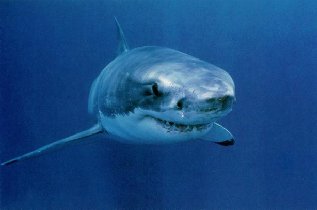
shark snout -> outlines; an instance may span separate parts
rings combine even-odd
[[[232,105],[234,101],[235,100],[233,96],[224,95],[226,96],[215,97],[202,100],[193,99],[189,98],[185,98],[185,97],[177,101],[176,106],[178,110],[186,111],[207,112],[213,112],[224,111],[230,109],[231,109]]]
[[[200,110],[205,111],[221,111],[226,110],[231,108],[234,101],[235,100],[233,96],[229,96],[228,95],[224,96],[215,98],[211,98],[206,100],[206,103],[204,103],[204,107]]]

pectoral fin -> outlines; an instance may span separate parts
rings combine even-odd
[[[95,125],[89,129],[75,134],[66,138],[56,141],[52,143],[39,148],[35,150],[20,156],[14,158],[5,162],[1,163],[2,166],[12,164],[22,160],[41,155],[46,153],[63,147],[70,144],[81,142],[84,138],[103,132],[103,131],[102,127],[98,124]]]
[[[220,145],[225,146],[229,146],[234,144],[234,138],[233,136],[227,129],[216,123],[215,122],[212,128],[209,133],[202,138],[201,138],[202,140],[211,141]]]

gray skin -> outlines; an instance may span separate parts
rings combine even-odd
[[[233,80],[227,72],[215,66],[188,55],[175,50],[159,47],[142,47],[129,50],[122,30],[116,19],[119,37],[119,56],[104,68],[93,84],[90,92],[89,103],[89,112],[95,115],[98,122],[90,128],[27,153],[4,162],[0,165],[9,165],[16,162],[43,154],[71,144],[80,142],[90,136],[102,133],[116,136],[119,141],[130,143],[155,144],[168,143],[201,139],[214,142],[225,146],[234,144],[233,136],[227,129],[216,123],[218,119],[228,114],[232,109],[232,105],[235,99]]]
[[[123,53],[119,56],[104,69],[93,85],[90,98],[90,111],[97,115],[102,126],[110,133],[118,137],[121,141],[133,143],[167,143],[197,139],[207,134],[211,129],[214,122],[230,112],[234,98],[234,85],[233,81],[227,72],[215,66],[178,51],[166,48],[150,46],[137,48]]]

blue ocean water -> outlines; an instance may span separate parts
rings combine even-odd
[[[121,144],[106,136],[92,137],[90,141],[43,156],[0,169],[0,209],[317,209],[317,203],[317,70],[317,2],[312,0],[224,1],[165,0],[159,1],[134,0],[126,1],[113,0],[107,1],[20,1],[0,1],[1,33],[0,114],[0,160],[3,161],[89,127],[96,121],[87,112],[87,100],[91,83],[105,65],[114,59],[117,47],[115,26],[113,16],[117,17],[121,23],[131,47],[150,45],[166,46],[189,54],[216,65],[228,71],[235,81],[237,102],[232,113],[219,122],[234,134],[237,143],[231,147],[222,147],[209,142],[200,141],[160,146]]]

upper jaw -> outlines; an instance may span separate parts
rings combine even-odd
[[[149,119],[153,120],[153,122],[169,132],[182,132],[201,131],[205,131],[212,126],[213,122],[217,119],[212,117],[206,118],[206,115],[194,115],[194,112],[190,115],[182,113],[174,112],[160,113],[162,112],[154,112],[150,111],[152,112],[145,112],[143,116],[145,119]]]
[[[149,117],[160,120],[182,125],[204,125],[209,124],[214,122],[218,119],[223,116],[224,113],[218,112],[211,113],[202,112],[190,111],[192,112],[187,112],[172,110],[168,110],[163,112],[159,112],[147,110],[143,110],[140,114],[144,117]]]

